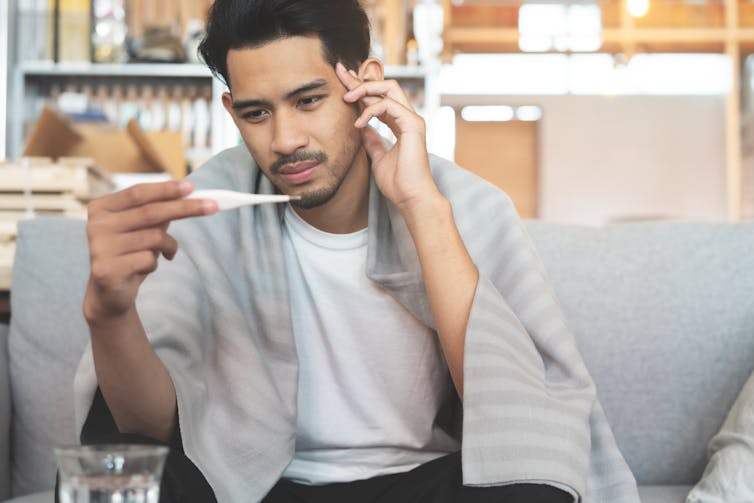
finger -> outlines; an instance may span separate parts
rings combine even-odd
[[[193,184],[187,180],[180,181],[174,180],[164,182],[138,184],[128,188],[103,197],[97,200],[92,203],[99,209],[110,211],[119,211],[143,205],[152,202],[178,199],[187,195],[193,191]]]
[[[164,239],[159,248],[163,256],[168,260],[173,260],[178,250],[178,244],[176,240],[170,235],[166,235]]]
[[[139,274],[147,275],[155,271],[158,266],[158,257],[152,251],[141,251],[122,257],[124,263],[123,266],[125,270],[130,272],[132,275]]]
[[[91,242],[91,250],[92,256],[96,258],[103,257],[121,256],[130,254],[138,251],[151,250],[170,258],[175,255],[178,246],[176,241],[158,226],[153,228],[140,230],[112,236],[108,236],[96,239]]]
[[[400,104],[389,98],[385,98],[376,103],[365,108],[354,124],[355,127],[360,128],[366,127],[369,121],[375,117],[387,124],[396,136],[409,132],[423,132],[423,120],[412,110],[406,108]]]
[[[146,275],[157,269],[158,262],[155,256],[151,251],[147,250],[105,260],[93,261],[91,265],[91,276],[95,284],[100,288],[104,288],[107,290],[113,290],[121,288],[128,282],[133,279],[134,275]]]
[[[178,244],[176,240],[171,236],[166,234],[160,242],[155,246],[150,249],[157,260],[161,254],[168,260],[172,260],[177,252],[178,248]]]
[[[374,161],[379,161],[385,154],[387,150],[379,133],[371,127],[362,128],[362,137],[363,145],[369,157]]]
[[[159,226],[164,226],[172,221],[192,217],[209,215],[215,213],[218,209],[217,204],[214,200],[206,199],[180,199],[168,201],[150,203],[108,215],[108,217],[102,219],[102,225],[116,232],[125,232]]]
[[[366,81],[347,92],[344,96],[344,100],[351,103],[362,100],[365,105],[370,105],[382,98],[388,97],[399,103],[409,109],[413,110],[413,107],[404,91],[395,80],[385,80],[383,81]],[[375,97],[371,104],[367,102],[368,97]]]
[[[348,91],[354,90],[363,83],[363,82],[353,70],[347,70],[343,64],[339,63],[336,66],[336,73],[341,81]],[[383,98],[382,97],[364,97],[361,102],[366,106],[373,104]]]
[[[349,71],[341,62],[337,62],[335,68],[336,74],[341,82],[349,91],[357,87],[362,82],[353,71]]]

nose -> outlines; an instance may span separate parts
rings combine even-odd
[[[281,155],[289,155],[295,152],[299,149],[307,146],[308,142],[308,136],[303,127],[303,123],[300,117],[293,111],[280,111],[273,116],[273,137],[271,147],[276,154]]]

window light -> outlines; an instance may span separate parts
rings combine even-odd
[[[516,118],[521,121],[532,122],[538,121],[542,118],[543,112],[541,107],[537,106],[527,105],[517,107],[516,112]]]
[[[598,50],[601,46],[601,10],[598,4],[578,4],[570,5],[556,4],[524,3],[519,10],[519,48],[524,52],[544,52],[552,50],[563,52],[567,51],[590,52]]]
[[[649,10],[649,0],[627,0],[627,8],[629,12],[632,16],[637,18],[645,16]]]
[[[461,116],[465,121],[476,122],[502,122],[514,120],[515,114],[514,109],[509,106],[467,106],[462,108],[461,112]]]

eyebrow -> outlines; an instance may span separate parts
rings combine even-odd
[[[298,87],[285,95],[286,100],[290,99],[300,94],[325,87],[329,84],[325,79],[319,79]],[[259,106],[269,106],[272,104],[268,100],[258,99],[248,99],[246,100],[234,101],[231,106],[234,110],[238,110],[250,107]]]

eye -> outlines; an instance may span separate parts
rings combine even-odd
[[[254,123],[258,123],[264,120],[269,114],[267,110],[261,109],[255,109],[242,113],[241,118],[249,122]]]
[[[300,98],[297,103],[297,106],[306,110],[315,108],[324,97],[324,95],[315,95],[313,96],[308,96]]]

